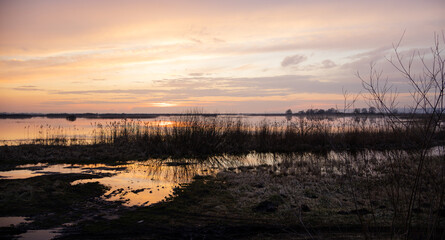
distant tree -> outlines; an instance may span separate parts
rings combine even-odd
[[[324,109],[321,109],[317,110],[316,114],[325,114],[325,110]]]
[[[69,121],[75,121],[76,120],[76,116],[74,115],[69,115],[65,118]]]
[[[361,111],[362,114],[367,114],[368,113],[368,109],[366,108],[362,108]]]
[[[360,114],[360,108],[355,108],[353,112],[355,114]]]
[[[288,109],[285,113],[286,117],[285,115],[287,121],[293,120],[292,119],[292,113],[291,109]]]
[[[315,112],[315,110],[313,109],[307,109],[306,112],[306,114],[314,114]]]
[[[372,106],[368,108],[370,109],[368,110],[369,114],[375,114],[376,112],[376,108]]]
[[[305,112],[302,110],[298,112],[298,114],[303,115]]]
[[[333,108],[331,108],[327,110],[326,113],[330,114],[334,114],[338,112],[337,109]]]

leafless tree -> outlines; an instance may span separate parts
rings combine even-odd
[[[410,178],[406,203],[403,216],[404,220],[400,227],[403,237],[409,238],[412,227],[414,206],[419,199],[422,189],[431,186],[425,182],[434,181],[440,185],[431,197],[436,199],[432,210],[426,239],[433,238],[439,221],[439,213],[444,204],[445,180],[445,156],[443,152],[439,152],[439,169],[430,168],[432,154],[431,149],[437,142],[437,136],[441,134],[441,126],[444,122],[443,116],[445,111],[444,104],[445,72],[445,61],[442,46],[445,42],[445,37],[443,33],[434,35],[434,43],[427,55],[417,50],[406,56],[400,49],[403,35],[398,43],[393,45],[393,56],[386,59],[402,76],[411,88],[410,94],[412,98],[412,103],[405,114],[397,114],[399,92],[388,83],[388,79],[383,77],[383,72],[376,70],[375,64],[371,64],[369,75],[365,77],[357,72],[357,76],[362,80],[362,85],[367,92],[369,107],[375,107],[388,121],[393,131],[399,131],[406,140],[406,145],[416,148],[415,155],[411,158],[415,159],[410,167],[412,171]],[[415,72],[414,64],[420,64],[422,69],[420,73]]]

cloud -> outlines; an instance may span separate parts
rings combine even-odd
[[[211,39],[216,43],[226,43],[226,41],[222,39],[216,38],[215,37]]]
[[[191,41],[195,43],[202,44],[202,41],[198,39],[194,38],[190,38]]]
[[[38,110],[36,98],[40,101],[75,99],[88,99],[101,101],[105,98],[123,97],[159,99],[161,103],[173,99],[184,102],[196,97],[225,99],[238,98],[282,97],[294,93],[309,92],[324,93],[340,93],[343,85],[356,90],[361,82],[353,76],[356,71],[368,72],[370,62],[389,65],[383,58],[388,50],[386,46],[399,39],[405,28],[406,34],[402,45],[407,48],[430,46],[433,31],[440,31],[443,27],[445,5],[439,0],[417,1],[413,0],[375,1],[371,4],[358,1],[293,1],[289,0],[267,1],[199,1],[195,0],[164,2],[150,0],[127,3],[111,0],[104,4],[99,1],[65,1],[45,0],[0,1],[0,77],[2,102],[8,102],[8,108],[13,105],[18,109],[24,106]],[[244,107],[262,112],[266,102]],[[284,75],[297,68],[302,75]],[[106,81],[100,82],[100,78],[113,79],[109,85],[104,86]],[[154,79],[167,79],[155,83]]]
[[[165,94],[172,94],[174,98],[188,96],[222,96],[239,97],[280,96],[295,93],[311,92],[318,93],[341,93],[343,84],[351,88],[351,90],[358,91],[361,87],[360,82],[345,81],[344,83],[323,81],[315,76],[309,75],[275,75],[277,76],[253,77],[225,77],[198,77],[165,79],[156,81],[156,87],[164,88],[167,87],[174,87],[174,89],[168,91],[164,91]]]
[[[135,104],[142,103],[139,101],[117,101],[97,100],[84,100],[80,101],[68,100],[57,100],[53,101],[49,101],[41,102],[41,104],[50,105],[78,105],[83,104],[100,105],[104,105],[117,104],[121,105],[130,104]]]
[[[56,94],[62,94],[60,95],[69,94],[81,95],[88,94],[129,94],[140,95],[147,94],[155,92],[159,92],[160,91],[155,91],[151,89],[109,89],[103,90],[105,89],[97,89],[93,90],[85,90],[65,91],[51,91],[51,93]]]
[[[295,65],[297,65],[307,60],[307,57],[303,55],[292,55],[294,56],[289,56],[285,57],[281,63],[281,66],[284,67]]]
[[[199,77],[204,75],[204,73],[190,73],[187,75],[195,77]]]
[[[326,69],[336,67],[334,66],[338,66],[332,61],[333,60],[327,59],[323,61],[322,64],[322,68]]]
[[[385,61],[385,56],[389,54],[391,50],[391,47],[387,46],[386,47],[382,47],[374,49],[369,51],[366,51],[347,57],[351,60],[340,67],[343,69],[347,69],[352,70],[355,72],[368,72],[369,70],[370,65],[375,63],[382,62],[387,62]]]
[[[35,87],[37,86],[29,85],[24,85],[26,86],[21,86],[14,88],[13,89],[13,90],[20,91],[43,91],[45,90]]]
[[[253,77],[190,77],[155,80],[153,85],[149,88],[134,88],[122,89],[118,88],[108,89],[65,90],[44,90],[33,86],[16,88],[16,90],[26,91],[31,89],[37,91],[46,91],[52,95],[74,95],[83,96],[87,95],[99,98],[109,96],[113,96],[113,98],[125,96],[127,100],[130,97],[136,98],[145,97],[149,100],[155,99],[161,101],[185,101],[191,97],[256,97],[279,96],[284,96],[289,94],[310,92],[317,93],[341,93],[343,84],[347,84],[351,90],[361,89],[361,85],[353,82],[346,82],[341,84],[337,82],[322,81],[311,75],[275,75],[277,76]]]

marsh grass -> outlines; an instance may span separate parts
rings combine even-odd
[[[339,116],[335,117],[309,116],[294,117],[294,121],[274,122],[264,120],[258,123],[251,123],[244,119],[227,118],[218,116],[210,117],[197,114],[190,114],[177,117],[167,121],[146,122],[138,120],[127,120],[115,121],[104,124],[93,124],[93,131],[89,140],[78,137],[73,137],[62,128],[47,126],[38,126],[38,133],[31,143],[32,145],[57,146],[100,146],[105,145],[125,151],[138,152],[145,156],[158,155],[187,157],[206,156],[225,154],[239,154],[252,152],[277,152],[286,153],[290,152],[342,150],[359,151],[370,149],[384,150],[391,149],[414,149],[421,146],[421,138],[415,141],[416,137],[421,135],[418,127],[410,127],[414,124],[395,126],[389,125],[381,118],[373,116],[369,118],[361,116],[351,117]],[[440,145],[443,140],[444,132],[438,130],[433,137],[435,143]],[[420,125],[423,120],[420,116],[415,122]],[[410,142],[404,141],[408,138],[415,140]]]
[[[167,121],[147,123],[142,121],[124,120],[96,126],[92,144],[70,145],[65,142],[48,141],[18,148],[26,151],[27,158],[37,158],[41,155],[44,160],[69,158],[75,161],[86,161],[110,157],[117,160],[144,159],[154,156],[162,156],[184,158],[256,152],[289,153],[287,158],[271,165],[238,167],[227,176],[240,181],[232,194],[243,196],[252,196],[252,202],[238,198],[232,202],[246,204],[236,207],[245,211],[243,216],[269,218],[269,212],[262,213],[261,201],[265,200],[277,205],[277,220],[289,221],[293,216],[296,231],[316,229],[316,224],[325,224],[347,231],[343,227],[351,225],[361,229],[365,239],[377,238],[374,233],[383,232],[396,239],[406,236],[405,222],[408,215],[412,218],[410,238],[427,231],[431,239],[435,239],[443,228],[443,188],[445,184],[443,176],[443,148],[438,154],[424,153],[419,137],[424,119],[419,115],[407,125],[389,124],[384,118],[342,117],[332,119],[316,116],[299,117],[283,123],[263,121],[255,124],[239,119],[208,117],[191,114]],[[416,164],[422,156],[426,163],[420,174],[421,180],[415,203],[411,203],[409,196],[417,174]],[[1,158],[20,160],[20,155],[7,155],[14,151],[2,149]],[[437,131],[433,137],[435,144],[442,145],[441,131]],[[184,170],[192,171],[193,165],[178,161]],[[276,197],[283,193],[287,196],[282,203],[274,203]],[[312,151],[322,155],[319,159],[306,151]],[[260,183],[268,179],[277,184]],[[267,190],[271,195],[256,194]],[[300,189],[302,183],[308,184],[308,188]],[[197,205],[196,211],[207,206]],[[169,162],[161,159],[160,166]],[[311,209],[309,213],[302,210],[307,207]],[[377,153],[374,149],[386,150]],[[213,185],[205,191],[212,191]],[[284,224],[283,228],[290,227]]]

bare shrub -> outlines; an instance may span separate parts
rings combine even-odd
[[[393,150],[386,153],[386,161],[381,171],[385,173],[383,180],[387,189],[386,193],[392,204],[393,211],[392,232],[395,237],[411,238],[419,235],[413,230],[422,225],[423,230],[426,224],[427,231],[421,234],[422,239],[438,238],[439,220],[444,210],[445,174],[445,157],[442,147],[436,148],[433,152],[432,147],[439,145],[443,146],[443,130],[440,125],[444,122],[443,115],[445,110],[444,105],[445,71],[445,61],[441,44],[445,44],[445,36],[434,34],[434,42],[429,54],[422,54],[418,51],[414,51],[410,56],[406,57],[400,49],[402,37],[398,43],[393,46],[393,56],[387,60],[402,76],[411,88],[410,92],[412,101],[410,107],[403,113],[398,113],[399,99],[400,93],[384,79],[382,73],[376,70],[375,65],[371,65],[369,75],[365,77],[358,73],[358,77],[362,80],[363,87],[369,94],[368,98],[370,107],[375,107],[382,115],[394,133],[399,136],[405,146],[410,150],[402,154],[398,151]],[[420,73],[414,71],[415,64],[419,64],[422,68]]]

